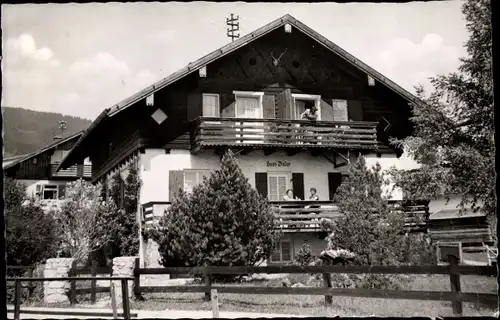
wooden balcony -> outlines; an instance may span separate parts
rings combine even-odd
[[[203,148],[220,147],[245,147],[274,148],[278,147],[291,148],[316,148],[364,150],[376,150],[379,144],[377,140],[376,122],[353,121],[345,122],[293,120],[269,119],[215,118],[200,117],[194,121],[191,133],[191,143],[192,151],[196,152]]]
[[[58,171],[56,171],[56,170],[59,164],[55,163],[51,165],[51,178],[74,178],[78,177],[87,178],[91,178],[92,172],[92,166],[90,165],[82,165],[82,169],[78,169],[78,165],[74,165],[66,169],[62,169]]]
[[[275,215],[276,226],[284,232],[317,232],[321,231],[320,221],[324,218],[334,220],[342,216],[337,207],[332,201],[269,201],[272,207]],[[406,230],[413,232],[424,232],[427,227],[428,207],[423,205],[417,206],[403,206],[393,203],[389,205],[394,211],[404,215],[406,224]],[[146,229],[155,226],[164,213],[170,206],[170,202],[152,202],[142,205],[142,226]]]

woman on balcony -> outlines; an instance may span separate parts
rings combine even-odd
[[[293,190],[292,189],[288,189],[283,197],[283,200],[286,201],[298,201],[303,200],[295,196],[294,198]],[[301,206],[287,205],[283,206],[282,205],[282,209],[298,209],[298,210],[294,212],[286,212],[283,214],[297,214],[297,211],[301,209],[302,207]],[[291,228],[296,227],[296,225],[290,225]]]
[[[303,120],[316,121],[318,116],[317,111],[317,109],[314,103],[309,103],[305,105],[305,111],[300,115],[300,119]],[[305,142],[308,143],[312,143],[314,144],[316,142],[310,141],[308,141],[310,139],[305,139],[305,135],[301,137],[302,143],[306,140]],[[305,130],[302,132],[306,134],[306,136],[310,133],[313,133],[313,131],[309,131]]]
[[[313,188],[310,188],[310,194],[309,201],[318,201],[320,200],[315,187],[311,187]],[[310,205],[309,208],[320,208],[320,206],[318,205]],[[319,214],[319,212],[310,212],[311,215]],[[312,221],[316,221],[319,219],[312,219]],[[318,226],[316,225],[311,225],[311,227]]]

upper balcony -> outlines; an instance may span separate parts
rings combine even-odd
[[[360,150],[358,149],[373,150],[378,149],[379,143],[377,139],[377,122],[353,121],[318,121],[246,118],[218,118],[200,117],[194,121],[191,133],[191,149],[193,154],[203,148],[222,147],[298,148],[326,148]]]
[[[92,166],[87,164],[85,165],[74,165],[66,169],[62,169],[58,171],[56,171],[58,166],[58,163],[55,163],[51,164],[51,173],[50,177],[53,178],[75,178],[80,177],[86,179],[91,178],[92,172]]]

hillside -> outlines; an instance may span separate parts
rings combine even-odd
[[[63,136],[67,136],[88,128],[92,121],[90,120],[77,117],[63,115],[58,113],[44,112],[2,106],[3,120],[3,128],[4,158],[33,152],[53,142],[53,137],[60,134],[58,127],[58,122],[62,120],[67,121],[67,129]]]

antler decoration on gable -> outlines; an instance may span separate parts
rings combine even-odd
[[[271,56],[273,60],[273,64],[276,66],[277,66],[281,59],[284,54],[286,53],[287,49],[287,47],[284,52],[277,58],[275,58],[273,54],[273,49],[271,52]]]

